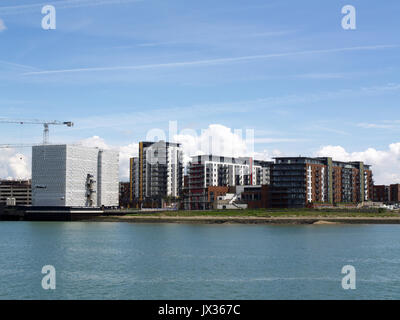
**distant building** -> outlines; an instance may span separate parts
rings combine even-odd
[[[139,142],[139,156],[131,159],[130,166],[130,172],[131,198],[132,202],[139,204],[151,203],[156,206],[160,206],[164,198],[177,198],[182,195],[183,183],[183,152],[180,144],[162,141],[157,142]]]
[[[118,206],[119,202],[119,153],[115,151],[72,145],[42,145],[33,147],[32,152],[32,197],[34,206],[93,207],[99,207],[103,206],[108,207]]]
[[[218,196],[216,200],[215,199],[213,203],[213,207],[214,209],[223,210],[230,210],[247,209],[248,205],[245,203],[238,201],[238,196],[240,195],[233,193],[227,193],[224,195]]]
[[[391,185],[390,186],[390,202],[395,203],[396,203],[400,202],[400,184],[393,184]]]
[[[232,158],[208,155],[192,157],[189,167],[189,176],[187,196],[185,198],[185,209],[196,210],[204,210],[210,207],[209,201],[208,188],[212,186],[220,186],[235,187],[235,191],[228,191],[234,194],[234,204],[247,204],[249,208],[301,208],[314,205],[355,204],[371,201],[374,195],[372,173],[370,166],[360,162],[345,162],[335,161],[328,157],[324,158],[292,157],[277,157],[274,162],[252,160],[252,158]],[[389,194],[395,193],[400,200],[400,187],[392,186]]]
[[[229,192],[229,187],[225,186],[210,186],[206,188],[205,187],[204,192],[192,198],[189,203],[189,193],[186,193],[185,202],[186,207],[192,206],[192,209],[196,208],[200,206],[203,210],[207,210],[215,208],[215,204],[219,197],[224,196]]]
[[[273,162],[263,161],[258,161],[248,157],[237,158],[216,156],[212,155],[193,156],[188,169],[189,176],[188,187],[188,192],[185,201],[185,209],[190,210],[203,210],[209,208],[208,197],[208,187],[225,187],[247,185],[261,185],[270,183],[270,172]]]
[[[390,186],[380,185],[374,185],[373,190],[373,201],[376,202],[381,202],[385,203],[390,201]]]
[[[373,201],[377,202],[390,203],[399,203],[400,201],[400,184],[393,184],[391,185],[375,185],[373,189],[374,190],[373,195]]]
[[[0,183],[0,205],[5,205],[30,206],[32,203],[32,199],[31,180],[2,180]]]
[[[130,183],[128,182],[120,182],[119,201],[119,206],[121,207],[128,208],[130,205]]]
[[[330,158],[285,157],[280,157],[275,159],[275,163],[272,167],[271,180],[271,206],[278,208],[300,208],[312,203],[325,203],[329,204],[340,203],[360,203],[366,201],[371,201],[373,197],[373,187],[372,172],[369,165],[366,165],[362,162],[344,162],[334,161]]]
[[[250,186],[236,187],[236,192],[239,193],[240,191],[240,201],[247,204],[247,208],[252,209],[271,208],[270,197],[270,189],[271,189],[270,185],[258,185],[256,186]]]

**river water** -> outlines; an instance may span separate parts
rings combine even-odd
[[[400,299],[400,225],[343,225],[291,226],[229,225],[150,224],[76,222],[0,222],[0,299]],[[53,265],[56,271],[56,290],[46,290],[42,289],[42,268],[46,265]],[[356,271],[356,290],[346,290],[342,289],[342,268],[346,265],[353,265]]]

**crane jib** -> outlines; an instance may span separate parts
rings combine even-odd
[[[70,121],[59,121],[55,120],[51,121],[46,121],[34,119],[33,120],[9,119],[0,119],[0,123],[14,123],[22,125],[27,124],[39,124],[44,126],[43,137],[43,144],[49,144],[49,126],[52,125],[64,125],[68,127],[73,127],[74,123]]]

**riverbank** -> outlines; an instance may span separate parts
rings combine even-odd
[[[89,210],[84,211],[72,208],[64,208],[55,210],[51,208],[42,209],[38,208],[27,208],[10,209],[0,212],[0,220],[23,221],[76,221],[99,222],[156,223],[176,223],[199,224],[290,224],[294,225],[327,224],[400,224],[400,213],[396,212],[378,209],[325,209],[321,210],[313,209],[282,209],[232,210],[188,211],[152,211],[154,212],[135,210],[107,210],[103,211]]]
[[[212,217],[196,216],[186,217],[156,216],[141,216],[105,216],[95,217],[86,221],[107,222],[117,222],[140,223],[178,223],[201,224],[272,224],[276,225],[283,224],[303,225],[342,224],[400,224],[400,217],[377,217],[373,218],[369,217],[350,217],[330,218],[320,217],[322,218],[312,217],[273,217],[269,218],[253,217]]]
[[[297,225],[302,224],[308,225],[315,224],[400,224],[400,213],[382,212],[371,210],[338,210],[334,211],[326,210],[305,210],[243,210],[199,211],[175,211],[148,213],[146,214],[139,212],[118,216],[109,215],[105,216],[94,217],[89,221],[116,222],[145,223],[179,223],[212,224],[293,224]]]

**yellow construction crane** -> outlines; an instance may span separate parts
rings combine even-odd
[[[22,124],[20,125],[27,124],[31,124],[35,125],[38,124],[43,125],[44,129],[43,134],[43,144],[49,144],[49,126],[52,125],[64,125],[68,127],[72,127],[74,124],[73,122],[67,121],[64,122],[55,120],[54,121],[50,121],[36,120],[37,119],[31,120],[26,120],[6,119],[0,119],[0,123],[9,123]]]

